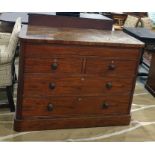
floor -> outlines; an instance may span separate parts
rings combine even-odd
[[[50,130],[43,131],[23,132],[15,132],[13,129],[13,123],[14,113],[10,113],[8,109],[6,108],[0,109],[0,141],[70,141],[74,142],[79,141],[83,142],[84,141],[99,141],[110,142],[108,141],[114,142],[139,141],[137,142],[146,141],[155,141],[155,98],[151,95],[144,88],[144,84],[146,80],[145,78],[138,78],[136,84],[132,106],[132,112],[131,110],[132,119],[130,125],[126,126],[106,127],[83,128],[77,129],[72,129]],[[5,93],[0,92],[0,102],[1,104],[5,102],[6,102],[6,98]],[[15,90],[14,98],[16,102],[16,85]],[[146,71],[145,68],[140,68],[141,71]]]

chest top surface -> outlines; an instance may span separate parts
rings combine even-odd
[[[135,48],[139,47],[143,47],[144,45],[142,42],[134,38],[123,32],[117,31],[111,31],[101,30],[89,29],[69,28],[58,28],[50,27],[32,26],[28,26],[24,25],[22,28],[22,30],[19,36],[21,40],[28,42],[40,42],[49,43],[66,44],[85,45],[91,46],[90,45],[118,46],[135,47]]]

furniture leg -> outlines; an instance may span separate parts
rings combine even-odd
[[[8,101],[9,103],[10,111],[13,112],[15,111],[15,107],[13,99],[13,86],[7,86],[6,88]]]

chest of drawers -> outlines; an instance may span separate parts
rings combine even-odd
[[[138,65],[141,52],[140,51],[144,44],[122,32],[114,32],[88,29],[88,30],[68,28],[53,28],[30,26],[24,26],[20,35],[20,43],[21,47],[20,56],[19,80],[17,104],[17,109],[14,124],[14,129],[17,131],[40,130],[66,128],[91,127],[117,125],[127,125],[130,121],[130,111],[135,84]]]

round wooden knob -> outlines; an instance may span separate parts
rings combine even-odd
[[[103,109],[107,109],[109,106],[110,105],[106,102],[103,102],[102,107]]]
[[[51,66],[52,70],[56,70],[58,68],[58,64],[57,63],[53,63]]]
[[[50,83],[49,86],[50,89],[55,89],[56,85],[55,83]]]
[[[47,109],[49,111],[53,111],[53,106],[50,102],[50,104],[48,104]]]
[[[82,101],[82,98],[80,97],[79,96],[78,101]]]
[[[109,65],[109,70],[114,70],[116,67],[116,65],[112,63],[112,64]]]
[[[113,83],[109,82],[107,83],[106,84],[106,88],[111,89],[112,88],[112,84]]]

